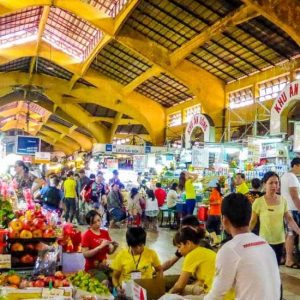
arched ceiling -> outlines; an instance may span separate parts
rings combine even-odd
[[[163,143],[166,120],[166,108],[191,99],[196,99],[201,103],[203,111],[212,117],[218,127],[222,122],[221,114],[225,104],[225,84],[264,70],[284,61],[293,59],[300,54],[299,23],[292,21],[299,19],[299,3],[295,0],[245,0],[241,1],[211,0],[163,0],[159,2],[152,0],[121,0],[117,1],[97,0],[37,0],[0,0],[0,89],[1,105],[19,101],[14,93],[18,89],[23,91],[23,100],[31,101],[32,90],[40,90],[35,103],[47,110],[47,119],[33,129],[53,144],[67,145],[72,143],[74,148],[89,149],[94,141],[109,142],[117,135],[148,135],[154,144]],[[24,114],[20,108],[20,121]]]

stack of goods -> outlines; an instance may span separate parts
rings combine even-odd
[[[114,299],[109,290],[107,286],[100,282],[99,280],[88,273],[83,271],[79,271],[79,272],[71,276],[70,279],[72,284],[76,290],[76,299],[82,299],[85,297],[95,297],[92,299]]]
[[[81,233],[82,232],[77,229],[71,224],[66,224],[63,226],[62,237],[58,239],[58,243],[62,246],[64,252],[72,253],[76,252],[80,252],[81,248]]]
[[[20,211],[15,214],[19,217],[14,219],[9,223],[8,228],[7,253],[12,254],[12,268],[25,268],[34,266],[39,249],[41,251],[43,247],[41,243],[45,243],[54,242],[56,239],[55,227],[48,224],[45,217],[42,213],[40,208],[38,206],[35,210]]]

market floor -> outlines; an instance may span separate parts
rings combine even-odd
[[[167,261],[176,250],[172,243],[173,236],[175,231],[168,229],[159,229],[159,233],[147,233],[147,246],[157,251],[158,254],[162,262]],[[288,269],[290,268],[282,267],[280,269],[284,292],[284,300],[300,300],[300,270]],[[121,247],[125,247],[126,245],[125,235],[126,229],[122,228],[123,229],[113,229],[109,231],[113,239],[119,242]],[[182,260],[175,265],[164,274],[179,274],[181,269]]]

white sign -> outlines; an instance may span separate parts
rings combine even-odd
[[[36,152],[35,155],[35,163],[49,163],[51,159],[51,155],[50,152]]]
[[[107,153],[131,154],[144,154],[144,148],[143,146],[127,145],[118,145],[106,144],[102,144],[98,143],[93,145],[92,154],[94,155],[102,153]]]
[[[280,134],[282,131],[282,121],[283,113],[290,104],[297,100],[299,100],[300,102],[300,80],[291,83],[284,88],[275,101],[273,105],[271,110],[270,123],[270,133],[273,134]]]
[[[0,257],[0,269],[11,269],[11,255],[9,254],[1,254]]]
[[[185,140],[186,148],[191,148],[191,144],[190,142],[193,131],[197,128],[199,128],[203,131],[204,135],[204,142],[214,142],[215,140],[215,135],[214,128],[215,127],[211,126],[211,121],[205,115],[201,114],[195,114],[191,119],[186,128],[185,135]]]
[[[193,167],[197,167],[208,168],[209,162],[208,164],[209,159],[208,161],[209,156],[208,152],[203,149],[195,148],[193,148],[192,151],[192,163]]]
[[[134,155],[133,158],[133,167],[134,171],[139,172],[143,172],[145,170],[146,166],[146,156],[144,155]]]
[[[144,148],[143,146],[127,145],[113,145],[113,149],[112,151],[113,153],[128,154],[144,154]]]

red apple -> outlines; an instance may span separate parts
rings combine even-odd
[[[45,219],[39,218],[35,218],[33,221],[33,226],[36,226],[34,227],[38,229],[45,230],[46,228],[46,224],[44,220]]]
[[[44,287],[45,285],[44,281],[42,280],[36,280],[34,283],[34,287]]]
[[[34,260],[33,256],[32,256],[28,254],[25,255],[20,258],[21,263],[26,264],[32,264]]]
[[[24,239],[28,239],[32,238],[32,234],[31,231],[27,230],[22,230],[20,234],[20,238]]]
[[[33,251],[35,248],[33,244],[27,244],[26,246],[25,244],[25,249],[28,250],[29,250]]]
[[[43,233],[41,229],[36,229],[32,231],[32,234],[33,238],[39,238],[43,237]]]
[[[26,230],[30,230],[32,226],[32,221],[27,219],[28,218],[25,218],[22,223],[22,229]]]
[[[51,238],[55,237],[55,233],[53,229],[46,229],[43,234],[43,238]]]
[[[48,276],[46,277],[45,277],[44,281],[46,286],[49,286],[50,282],[52,281],[53,284],[55,280],[55,277],[53,276]]]
[[[15,231],[20,231],[22,228],[22,224],[18,219],[14,219],[9,223],[9,227],[11,228]]]
[[[61,281],[63,282],[62,283],[63,287],[68,287],[70,284],[68,280],[69,279],[65,279]]]
[[[13,239],[15,238],[19,238],[20,236],[20,235],[19,231],[16,231],[11,228],[9,228],[9,230],[8,234],[9,238]]]

